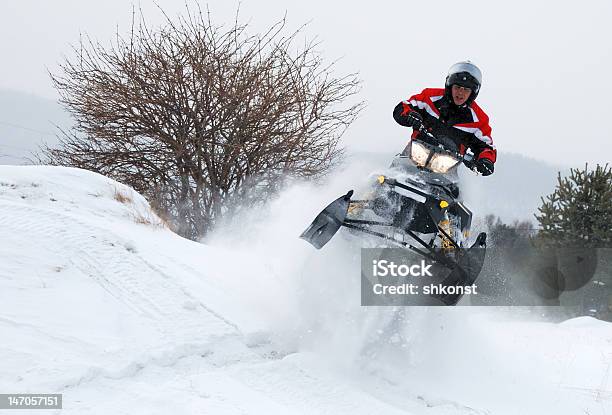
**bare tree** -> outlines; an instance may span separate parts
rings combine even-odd
[[[64,60],[60,72],[51,76],[62,102],[76,120],[73,130],[62,132],[58,148],[45,147],[38,158],[40,162],[79,167],[99,172],[129,185],[145,195],[152,204],[183,236],[194,239],[201,237],[238,201],[249,204],[256,203],[278,189],[285,177],[319,177],[327,172],[341,157],[339,139],[364,105],[354,98],[359,89],[359,80],[355,74],[337,77],[332,74],[333,64],[325,64],[313,41],[297,47],[300,30],[284,36],[284,19],[259,36],[247,35],[247,26],[236,21],[228,28],[212,25],[209,12],[187,10],[185,15],[173,21],[167,17],[164,26],[151,30],[141,13],[128,38],[118,36],[109,48],[87,38],[74,48],[75,55]]]

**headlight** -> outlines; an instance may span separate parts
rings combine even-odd
[[[430,154],[430,150],[423,145],[413,140],[411,147],[411,158],[417,166],[424,167]]]
[[[445,173],[459,162],[457,159],[451,156],[447,155],[439,154],[435,154],[432,158],[429,165],[430,169],[434,172],[439,173]]]

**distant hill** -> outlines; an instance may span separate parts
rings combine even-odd
[[[522,155],[502,152],[499,155],[494,174],[488,177],[481,177],[466,171],[462,176],[465,180],[464,197],[474,208],[478,207],[478,214],[485,214],[491,213],[501,217],[503,221],[510,222],[515,219],[532,221],[535,225],[536,221],[533,215],[541,204],[541,197],[552,193],[557,183],[557,177],[559,170],[564,175],[569,172],[569,166],[554,165]]]
[[[65,127],[71,124],[70,117],[57,102],[23,92],[0,89],[0,164],[10,164],[15,165],[28,164],[27,159],[31,153],[37,150],[39,145],[45,142],[52,144],[57,142],[56,134],[57,130],[54,125]]]

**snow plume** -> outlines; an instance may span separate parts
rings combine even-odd
[[[237,281],[234,286],[243,288],[244,301],[253,304],[262,325],[290,347],[305,350],[325,350],[327,355],[347,362],[359,355],[364,346],[382,325],[381,320],[393,321],[394,310],[360,307],[360,253],[354,237],[340,232],[324,249],[318,251],[298,237],[325,205],[367,179],[367,171],[362,163],[353,163],[319,185],[296,181],[266,206],[244,213],[206,239],[206,243],[216,247],[231,248],[237,258],[250,257],[253,265],[237,272],[232,276]]]
[[[360,307],[360,240],[346,232],[340,232],[322,250],[316,250],[298,237],[325,205],[369,178],[367,173],[378,174],[385,168],[355,161],[320,185],[296,182],[264,208],[250,211],[206,240],[211,245],[230,249],[239,257],[249,256],[252,260],[251,266],[233,276],[246,302],[252,304],[260,336],[272,333],[268,338],[290,352],[312,352],[329,366],[360,380],[360,385],[382,399],[407,405],[397,394],[419,401],[429,407],[451,408],[448,413],[482,413],[472,408],[494,408],[501,414],[549,412],[552,402],[557,410],[578,410],[585,400],[569,401],[558,397],[558,386],[551,386],[551,382],[564,367],[564,353],[550,343],[569,334],[524,310],[487,307],[428,308],[424,307]],[[586,374],[581,372],[574,380],[584,383]],[[534,361],[538,369],[535,374],[531,369]],[[491,202],[508,204],[507,199]],[[524,335],[520,324],[526,324]],[[466,383],[466,376],[475,381]],[[479,206],[471,206],[476,213]]]
[[[236,258],[250,258],[250,263],[235,267],[227,276],[245,304],[250,304],[254,314],[247,316],[254,331],[272,333],[272,339],[290,350],[314,351],[339,367],[350,368],[361,367],[376,371],[389,362],[394,360],[393,368],[403,371],[411,364],[418,339],[430,328],[433,311],[425,308],[377,307],[361,307],[360,302],[360,238],[341,231],[322,250],[316,250],[298,237],[325,205],[351,189],[358,191],[371,177],[385,172],[386,166],[358,159],[330,177],[323,184],[294,183],[266,206],[244,213],[208,237],[205,242],[211,246],[231,250]],[[377,361],[381,364],[375,369],[371,366]]]

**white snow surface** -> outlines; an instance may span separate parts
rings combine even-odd
[[[612,324],[584,317],[556,324],[494,308],[416,308],[360,307],[359,250],[347,236],[337,237],[320,252],[296,238],[320,209],[365,172],[357,165],[321,186],[297,183],[264,209],[251,211],[199,244],[171,233],[151,210],[144,198],[128,187],[100,175],[77,169],[41,166],[0,166],[0,393],[63,393],[63,410],[31,413],[92,414],[507,414],[612,414]]]

